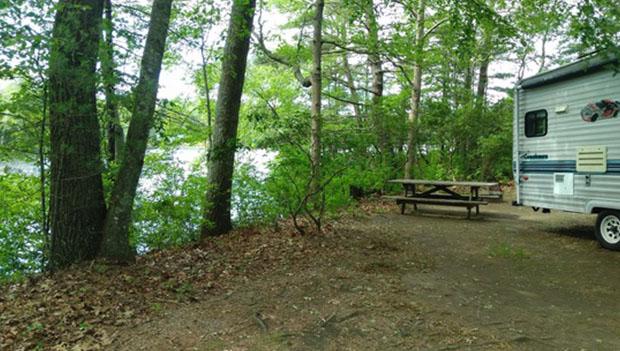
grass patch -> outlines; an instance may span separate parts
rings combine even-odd
[[[514,246],[509,243],[501,243],[499,244],[490,246],[488,249],[488,253],[489,257],[498,258],[509,258],[524,259],[529,258],[529,255],[523,248]]]

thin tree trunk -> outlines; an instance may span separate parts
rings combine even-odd
[[[47,181],[45,169],[45,163],[46,159],[45,154],[45,133],[47,125],[48,103],[49,99],[48,88],[48,83],[43,76],[42,78],[43,82],[42,113],[39,129],[39,146],[38,144],[39,168],[40,194],[41,224],[41,228],[43,236],[45,239],[45,248],[46,254],[49,253],[49,224],[47,202],[47,198],[46,185]]]
[[[208,147],[210,148],[213,142],[212,135],[213,135],[212,126],[212,113],[211,104],[210,89],[207,68],[207,59],[205,53],[205,40],[203,36],[201,39],[201,46],[200,48],[202,64],[202,72],[204,84],[206,104],[207,116],[208,138]],[[209,155],[206,156],[209,157]]]
[[[105,96],[105,113],[107,120],[107,152],[109,161],[117,161],[124,146],[124,132],[120,122],[116,95],[115,90],[116,79],[114,59],[113,34],[112,0],[104,0],[104,14],[103,29],[104,37],[103,48],[101,58],[101,66]]]
[[[372,79],[371,89],[372,93],[370,110],[371,120],[374,125],[375,130],[377,134],[377,143],[381,152],[383,161],[387,160],[386,154],[389,148],[385,122],[383,114],[382,105],[384,85],[384,73],[380,54],[379,41],[379,27],[376,18],[373,0],[367,0],[366,7],[366,14],[368,21],[367,27],[369,39],[369,54],[368,58]]]
[[[542,43],[541,62],[539,68],[538,73],[541,73],[546,67],[546,57],[547,59],[546,49],[548,38],[548,33],[546,30],[544,34],[543,33]]]
[[[49,83],[46,70],[42,66],[38,58],[35,61],[39,78],[42,83],[42,98],[41,119],[39,127],[38,153],[40,193],[41,227],[41,231],[44,238],[44,257],[49,257],[51,241],[50,234],[50,220],[47,193],[47,185],[48,179],[45,164],[47,159],[45,151],[46,143],[46,130],[48,126],[49,100]]]
[[[133,260],[134,253],[129,244],[129,229],[133,204],[139,179],[141,173],[148,141],[149,132],[152,127],[161,68],[170,19],[172,0],[154,0],[151,15],[151,19],[145,47],[142,59],[140,76],[138,85],[135,91],[135,102],[126,142],[126,146],[121,157],[121,164],[112,191],[109,210],[106,218],[104,230],[104,238],[100,254],[103,257],[120,262],[129,262]]]
[[[418,15],[416,22],[416,40],[415,44],[416,50],[416,55],[413,72],[413,81],[411,101],[411,109],[408,118],[407,158],[405,169],[405,178],[409,179],[413,177],[413,169],[416,163],[416,132],[419,115],[422,81],[422,58],[424,46],[425,6],[425,0],[419,0]]]
[[[343,63],[344,72],[346,80],[351,96],[353,104],[352,105],[354,110],[354,114],[359,126],[361,126],[362,119],[362,115],[361,108],[359,102],[360,101],[354,79],[348,59],[346,51],[344,52],[342,57]]]
[[[234,0],[232,5],[231,16],[228,29],[222,64],[222,71],[216,108],[216,116],[213,134],[213,143],[210,147],[210,155],[208,163],[208,187],[204,209],[204,214],[201,232],[203,236],[209,236],[225,234],[232,229],[231,212],[231,195],[234,160],[237,143],[237,131],[241,101],[245,77],[246,66],[256,2],[255,0]]]
[[[486,99],[486,94],[488,83],[488,71],[490,60],[489,56],[485,56],[483,60],[480,65],[479,72],[478,83],[476,95],[476,101],[479,106],[484,106]]]
[[[467,58],[467,63],[465,69],[465,75],[463,83],[464,100],[462,101],[467,102],[468,102],[472,95],[473,77],[474,74],[472,68],[473,66],[470,58]]]
[[[309,191],[313,194],[317,204],[321,197],[319,194],[320,190],[321,174],[321,134],[322,120],[321,111],[322,73],[322,28],[323,22],[324,0],[315,0],[315,15],[313,21],[313,28],[314,26],[312,53],[313,63],[313,69],[311,77],[312,86],[311,93],[311,167],[311,175],[312,179]]]
[[[528,51],[528,44],[527,39],[523,37],[520,39],[520,43],[523,51],[522,52],[518,57],[519,66],[517,74],[517,82],[520,82],[523,78],[525,73],[525,69],[527,65]]]
[[[102,0],[60,0],[57,5],[49,63],[49,98],[51,152],[50,156],[51,164],[50,224],[51,228],[50,269],[56,269],[80,261],[94,258],[100,245],[102,229],[106,211],[103,190],[99,126],[96,104],[96,76],[95,72],[99,47],[100,29],[103,6]]]
[[[450,68],[448,60],[445,60],[441,65],[441,98],[442,102],[445,106],[449,106],[450,95],[451,91],[450,80]]]

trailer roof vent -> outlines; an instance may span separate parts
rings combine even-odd
[[[577,157],[577,172],[594,173],[603,173],[607,172],[607,148],[604,146],[591,146],[587,147],[582,147],[578,148]]]

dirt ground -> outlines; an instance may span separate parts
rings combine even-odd
[[[542,214],[527,208],[513,208],[507,201],[486,206],[479,217],[467,221],[464,209],[422,206],[418,212],[401,215],[396,205],[389,203],[379,207],[375,214],[337,223],[329,236],[304,238],[298,245],[317,248],[328,254],[313,257],[300,256],[272,270],[234,280],[222,291],[190,304],[167,305],[149,321],[121,332],[110,349],[127,350],[620,350],[620,253],[602,250],[593,238],[593,216],[560,213]]]

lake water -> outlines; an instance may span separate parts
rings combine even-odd
[[[277,153],[272,151],[257,149],[253,150],[239,150],[236,154],[236,163],[252,164],[260,174],[265,174],[268,172],[268,164],[276,157]],[[190,172],[191,166],[204,154],[204,148],[201,147],[185,146],[176,149],[173,153],[173,157],[180,163],[186,172]]]
[[[276,157],[277,153],[272,151],[258,149],[256,150],[241,150],[237,152],[236,157],[237,163],[252,164],[260,174],[267,174],[269,163]],[[204,148],[191,146],[183,146],[178,148],[172,153],[175,161],[183,169],[186,174],[190,172],[192,165],[204,154]],[[26,175],[38,175],[39,169],[37,165],[23,161],[0,161],[0,174],[13,173],[18,173]]]
[[[258,173],[258,176],[267,175],[269,170],[269,163],[276,157],[277,153],[265,150],[239,150],[236,156],[236,163],[251,164]],[[200,159],[204,152],[204,148],[188,146],[178,148],[172,152],[173,165],[182,168],[186,178],[189,175],[193,167]],[[22,161],[10,161],[8,162],[0,162],[0,174],[12,173],[21,174],[28,176],[38,176],[39,172],[39,167],[35,164]],[[140,180],[139,191],[145,193],[156,190],[158,186],[158,176],[148,177],[143,176]],[[144,253],[150,250],[142,244],[138,249],[139,253]],[[0,275],[3,273],[8,274],[3,268],[0,261]],[[237,218],[237,211],[233,208],[232,214],[233,218]],[[33,252],[37,251],[34,247],[26,248],[26,249]],[[0,238],[0,245],[6,245],[1,237]],[[3,240],[11,240],[10,235]],[[0,218],[0,226],[4,219]],[[148,152],[155,152],[158,150],[152,150]],[[33,228],[33,232],[39,229]],[[32,196],[38,196],[36,193]]]
[[[22,161],[12,161],[6,162],[0,161],[0,174],[14,173],[18,173],[28,175],[38,175],[38,166],[34,164]]]

